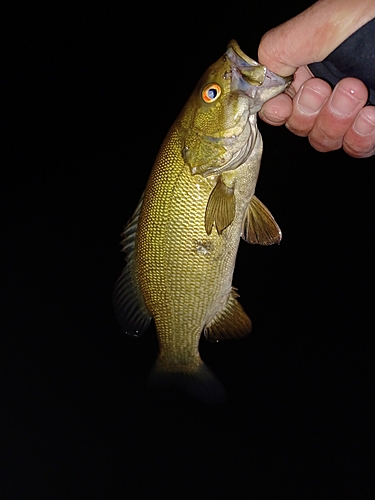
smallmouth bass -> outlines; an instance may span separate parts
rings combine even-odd
[[[284,91],[292,79],[279,77],[244,54],[233,39],[225,54],[204,73],[193,93],[169,131],[158,153],[145,190],[137,207],[124,229],[122,242],[126,265],[115,286],[114,297],[115,313],[123,331],[129,335],[141,336],[154,318],[160,352],[149,381],[157,385],[175,385],[203,402],[220,402],[226,399],[225,389],[201,359],[198,346],[202,332],[209,341],[240,338],[247,335],[251,329],[251,321],[238,301],[237,290],[231,286],[240,237],[249,243],[267,245],[281,242],[281,232],[270,212],[254,195],[262,153],[262,139],[257,127],[257,113],[265,101]]]

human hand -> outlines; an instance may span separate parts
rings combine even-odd
[[[290,131],[300,136],[307,136],[311,145],[319,151],[326,152],[342,148],[350,155],[357,158],[375,155],[375,106],[364,106],[368,98],[368,91],[363,82],[355,78],[344,78],[332,89],[328,83],[318,78],[314,78],[307,65],[322,60],[348,37],[375,16],[375,2],[371,0],[363,0],[355,4],[350,0],[319,0],[308,9],[292,19],[265,34],[259,46],[258,61],[276,73],[285,76],[296,71],[294,80],[287,92],[276,97],[267,102],[259,113],[260,118],[273,125],[285,124]],[[375,50],[371,47],[367,50]]]

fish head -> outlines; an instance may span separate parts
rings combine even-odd
[[[237,168],[251,152],[257,136],[256,114],[265,102],[285,90],[292,81],[292,77],[282,77],[273,73],[243,53],[236,41],[232,40],[229,44],[226,53],[204,73],[191,97],[187,103],[181,116],[181,123],[184,133],[182,154],[185,161],[189,166],[193,175],[200,174],[206,177]]]

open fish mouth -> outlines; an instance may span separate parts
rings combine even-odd
[[[244,53],[240,48],[238,44],[235,40],[231,40],[228,45],[227,51],[226,53],[229,59],[237,70],[242,74],[245,80],[252,85],[259,86],[263,84],[265,79],[267,70],[265,66],[261,65],[251,58]]]
[[[282,92],[289,86],[293,79],[293,75],[286,77],[280,76],[274,73],[245,54],[240,48],[236,41],[232,40],[228,45],[226,53],[232,67],[232,91],[241,91],[249,97],[254,100],[251,107],[251,112],[254,113],[258,111],[266,101]]]

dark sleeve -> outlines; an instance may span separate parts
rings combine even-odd
[[[362,80],[369,90],[369,99],[367,104],[375,105],[375,18],[374,18],[348,38],[325,59],[321,62],[308,65],[314,76],[324,79],[334,87],[339,80],[345,77],[354,77]]]

